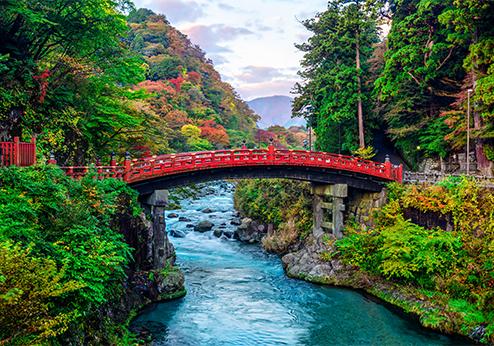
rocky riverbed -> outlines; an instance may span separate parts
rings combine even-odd
[[[462,342],[421,328],[418,323],[401,317],[379,304],[354,291],[331,287],[326,287],[288,278],[278,256],[265,253],[257,243],[269,230],[267,226],[239,216],[233,207],[232,193],[234,186],[226,183],[206,187],[211,192],[194,199],[183,199],[181,208],[167,212],[167,229],[176,248],[178,265],[185,274],[187,294],[184,298],[151,306],[144,311],[133,323],[133,329],[152,333],[155,345],[323,345],[394,344],[437,345],[462,344]],[[283,263],[289,275],[318,282],[317,278],[345,273],[352,279],[352,270],[340,264],[319,262],[318,251],[325,251],[323,239],[314,241],[313,247],[308,246],[283,257]]]

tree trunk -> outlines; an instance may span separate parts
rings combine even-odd
[[[364,123],[363,117],[362,96],[362,84],[360,75],[361,69],[360,54],[360,50],[359,31],[356,34],[356,61],[357,77],[358,87],[357,91],[358,95],[358,121],[359,143],[359,148],[365,148]]]

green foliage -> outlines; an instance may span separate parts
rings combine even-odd
[[[360,148],[356,150],[352,151],[352,154],[357,157],[360,158],[368,160],[371,160],[376,154],[374,149],[372,146],[368,146],[366,147]]]
[[[8,241],[0,242],[0,287],[0,341],[15,344],[37,343],[44,340],[61,335],[68,329],[70,325],[80,314],[77,309],[67,311],[52,308],[54,304],[59,304],[65,300],[70,292],[79,290],[84,287],[83,283],[66,278],[66,267],[59,269],[55,261],[45,258],[41,258],[33,256],[30,248],[25,248],[18,244],[14,244]]]
[[[409,185],[389,184],[388,189],[389,201],[378,214],[374,228],[361,230],[356,227],[348,228],[346,237],[336,242],[337,253],[344,262],[360,267],[364,271],[392,280],[402,286],[411,285],[416,288],[427,289],[427,296],[444,306],[443,310],[421,312],[424,325],[452,330],[454,324],[461,326],[463,334],[469,334],[473,329],[482,324],[491,330],[494,323],[494,216],[494,196],[490,190],[481,188],[473,179],[453,177],[434,185]],[[418,224],[419,220],[405,220],[406,211],[415,210],[425,217],[437,218],[440,214],[451,220],[452,232],[438,228],[428,229]],[[492,342],[493,333],[489,331],[484,340]]]
[[[99,181],[90,175],[78,181],[66,177],[62,171],[52,165],[27,168],[12,167],[0,169],[0,234],[1,254],[4,258],[0,274],[1,317],[10,319],[1,325],[9,328],[0,329],[0,340],[7,340],[12,336],[21,336],[37,342],[51,340],[73,327],[84,330],[86,321],[97,312],[101,305],[119,297],[122,291],[122,282],[126,276],[124,271],[131,257],[131,250],[117,229],[110,228],[112,217],[119,207],[122,196],[128,195],[133,203],[129,207],[138,213],[139,209],[136,200],[136,193],[128,188],[125,183],[111,179]]]
[[[234,198],[235,203],[235,207],[245,215],[260,222],[273,224],[275,229],[274,234],[263,239],[263,244],[267,250],[281,253],[286,251],[290,245],[310,234],[312,227],[312,209],[310,185],[303,183],[289,180],[277,179],[261,179],[259,180],[250,180],[240,181],[237,185]]]
[[[328,2],[328,8],[325,12],[317,14],[316,18],[305,21],[304,25],[313,35],[307,42],[296,46],[305,54],[302,63],[302,69],[299,73],[304,80],[304,84],[296,84],[295,91],[298,95],[294,102],[293,110],[294,115],[306,118],[309,125],[313,127],[317,135],[316,148],[324,151],[349,153],[359,147],[357,131],[357,113],[360,100],[367,119],[371,108],[370,100],[371,90],[368,86],[372,79],[369,61],[373,52],[373,44],[378,42],[377,27],[374,15],[364,3],[366,2],[334,0]],[[357,63],[357,51],[360,56]]]

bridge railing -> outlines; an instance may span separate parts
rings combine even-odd
[[[8,166],[12,165],[21,166],[30,166],[36,164],[36,139],[33,137],[29,143],[24,142],[20,142],[19,137],[14,137],[14,142],[0,142],[0,166]]]
[[[176,174],[189,171],[238,166],[273,165],[308,166],[331,169],[335,169],[374,176],[386,180],[393,180],[401,182],[402,172],[402,166],[393,166],[388,160],[382,163],[336,154],[298,150],[276,150],[272,146],[267,149],[244,149],[211,151],[162,155],[132,160],[129,171],[124,174],[124,180],[134,182],[146,179],[152,176],[163,176],[169,174]]]

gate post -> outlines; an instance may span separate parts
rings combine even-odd
[[[37,149],[36,144],[36,137],[33,136],[31,139],[32,151],[32,164],[35,165],[36,163],[36,153]]]
[[[19,137],[15,136],[17,137],[14,137],[14,153],[13,164],[17,165],[15,166],[20,166],[20,161],[21,163],[20,156],[20,152]]]

